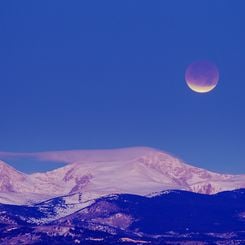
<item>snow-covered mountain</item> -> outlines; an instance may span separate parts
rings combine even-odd
[[[111,150],[88,150],[60,152],[38,153],[39,155],[47,158],[51,156],[58,160],[67,155],[67,158],[76,160],[63,167],[43,173],[25,174],[18,171],[1,161],[0,164],[0,202],[20,204],[36,203],[42,200],[59,196],[78,193],[82,194],[83,201],[88,201],[103,196],[114,193],[125,193],[141,195],[146,195],[164,190],[173,189],[187,190],[199,193],[211,194],[226,190],[231,190],[245,187],[245,175],[233,175],[219,174],[185,164],[183,161],[164,152],[149,148],[140,147]]]

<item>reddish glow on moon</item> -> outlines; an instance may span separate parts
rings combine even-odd
[[[188,66],[185,75],[185,79],[187,84],[190,89],[196,92],[200,93],[204,93],[209,92],[215,88],[218,82],[219,78],[219,72],[217,67],[214,63],[207,61],[198,61],[193,63]]]

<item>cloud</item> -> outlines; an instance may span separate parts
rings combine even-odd
[[[139,157],[140,156],[148,154],[157,151],[153,149],[145,147],[132,147],[130,148],[125,148],[109,150],[74,150],[58,151],[36,152],[29,153],[27,152],[17,153],[19,152],[0,152],[0,159],[19,159],[23,158],[34,159],[42,161],[47,161],[67,163],[82,162],[94,161],[99,162],[110,161],[127,160]]]
[[[0,159],[18,159],[25,158],[34,159],[42,161],[49,161],[56,162],[69,163],[78,161],[82,159],[84,154],[83,153],[82,155],[80,150],[72,150],[70,151],[60,151],[40,152],[35,152],[31,153],[25,152],[20,153],[18,152],[0,152]]]

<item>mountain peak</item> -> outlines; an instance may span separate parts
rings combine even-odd
[[[8,164],[1,160],[0,161],[0,168],[2,168],[10,165],[8,165]]]
[[[33,153],[32,156],[38,156],[43,159],[55,160],[62,159],[66,162],[71,159],[70,163],[63,167],[43,173],[36,173],[28,175],[23,174],[15,170],[4,162],[0,162],[0,191],[14,191],[20,193],[31,193],[43,195],[57,196],[64,195],[71,193],[82,193],[84,201],[110,194],[119,193],[124,193],[144,195],[165,190],[177,189],[197,192],[202,193],[211,194],[225,190],[231,190],[245,187],[245,175],[238,176],[218,174],[186,164],[181,160],[165,152],[151,148],[145,147],[132,147],[126,148],[107,150],[82,150],[53,152]]]
[[[15,172],[19,172],[11,166],[5,162],[1,160],[0,161],[0,173],[1,173],[5,171],[12,172],[12,171]]]
[[[13,192],[17,190],[18,192],[19,184],[20,182],[24,182],[26,178],[26,175],[16,170],[12,167],[3,161],[0,160],[0,191],[3,192]]]

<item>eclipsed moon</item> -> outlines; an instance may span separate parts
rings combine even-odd
[[[185,79],[187,84],[190,89],[196,92],[201,93],[205,93],[210,91],[213,90],[216,86],[219,80],[219,72],[217,66],[213,63],[209,61],[198,61],[189,65],[186,70],[185,75]]]

